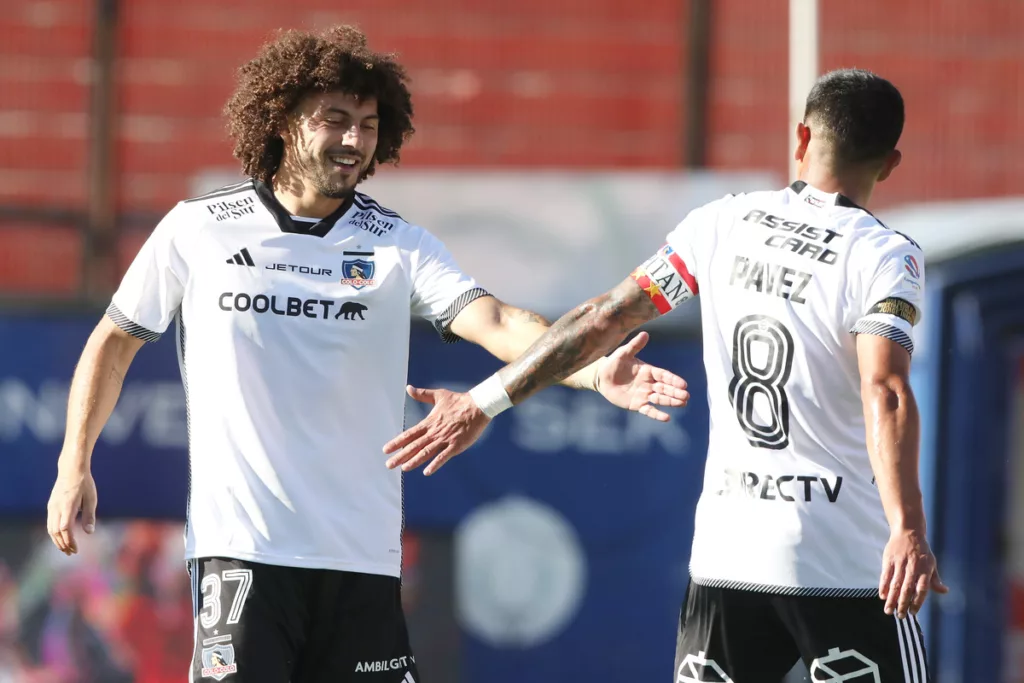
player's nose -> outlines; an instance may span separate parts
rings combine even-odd
[[[354,151],[360,149],[365,140],[365,136],[364,132],[359,125],[354,124],[346,129],[342,135],[342,144]]]

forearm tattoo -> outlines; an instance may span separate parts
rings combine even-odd
[[[518,403],[541,389],[563,380],[614,348],[635,328],[659,315],[657,308],[633,280],[629,279],[607,293],[582,304],[560,318],[518,359],[500,371],[500,377],[513,403]]]
[[[551,326],[550,322],[542,316],[534,312],[506,305],[505,304],[503,313],[508,316],[516,319],[522,322],[540,324],[546,326]]]

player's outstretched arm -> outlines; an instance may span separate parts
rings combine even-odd
[[[93,531],[96,519],[97,491],[91,472],[91,456],[98,437],[109,418],[119,397],[124,377],[143,341],[123,331],[104,315],[89,338],[76,368],[70,389],[64,443],[58,461],[58,473],[47,507],[47,529],[52,540],[61,551],[69,555],[77,552],[78,547],[73,528],[76,517],[81,512],[81,526],[87,534]]]
[[[511,362],[520,357],[551,327],[551,323],[538,314],[511,306],[491,296],[475,299],[461,311],[451,324],[451,331],[460,337],[483,347],[500,360]],[[649,366],[636,358],[634,354],[617,354],[613,357],[602,356],[557,382],[563,385],[576,389],[597,391],[614,404],[622,408],[636,410],[649,403],[649,398],[658,393],[656,382],[675,387],[685,388],[685,381],[667,371]],[[664,421],[668,419],[667,414],[657,410],[644,409],[643,413],[649,417]],[[648,337],[643,334],[636,351],[640,350]],[[680,405],[669,401],[666,405]]]
[[[550,322],[539,314],[509,305],[492,296],[484,296],[473,301],[464,307],[452,322],[450,330],[461,338],[481,346],[497,358],[507,363],[516,359],[551,326]],[[562,384],[571,388],[596,390],[597,378],[597,363],[595,362],[561,381]]]
[[[545,387],[565,379],[582,368],[590,365],[623,342],[627,335],[641,325],[659,316],[660,312],[650,298],[632,277],[628,277],[613,289],[582,304],[560,318],[518,358],[497,373],[511,403],[518,404]],[[647,333],[642,333],[625,348],[627,357],[633,356],[647,341]],[[645,414],[657,410],[648,405],[644,410],[639,406],[631,407]],[[675,377],[683,385],[678,388],[685,388],[685,382]],[[605,376],[602,363],[601,380]]]
[[[494,414],[526,399],[541,389],[570,377],[619,345],[632,330],[661,314],[646,292],[630,277],[608,292],[582,304],[560,318],[516,360],[466,394],[440,390],[408,389],[412,398],[433,404],[434,408],[426,418],[385,445],[383,452],[394,455],[386,462],[389,468],[400,466],[407,471],[434,459],[424,472],[429,475],[474,442]],[[669,418],[655,405],[682,406],[689,398],[684,380],[668,372],[637,361],[634,355],[647,343],[647,333],[641,333],[627,344],[615,350],[601,366],[598,376],[599,389],[612,403],[657,419]],[[609,386],[624,387],[650,387],[642,390],[626,389],[619,398],[625,405],[605,393]]]
[[[895,613],[901,618],[920,609],[930,589],[944,594],[948,590],[939,577],[936,560],[926,539],[926,523],[918,474],[920,421],[918,410],[909,379],[911,354],[898,343],[882,336],[863,334],[856,337],[868,450],[878,489],[891,532],[890,539],[885,549],[878,593],[888,614]]]

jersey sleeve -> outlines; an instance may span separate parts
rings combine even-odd
[[[490,295],[475,280],[461,271],[450,253],[441,241],[426,231],[422,231],[421,240],[411,256],[412,294],[412,313],[431,322],[445,343],[454,343],[461,339],[450,330],[450,325],[462,310],[475,299]]]
[[[180,307],[187,275],[187,266],[179,251],[178,236],[181,209],[180,205],[165,216],[149,236],[127,270],[107,309],[107,316],[124,331],[144,341],[154,342],[159,339]]]
[[[870,246],[860,271],[864,276],[855,305],[856,319],[850,331],[854,334],[870,334],[885,337],[901,345],[912,355],[914,350],[914,328],[922,318],[924,285],[925,281],[923,252],[917,244],[894,232],[891,237]]]
[[[718,207],[732,195],[693,210],[668,234],[665,245],[632,272],[631,276],[646,293],[662,315],[670,312],[686,301],[699,294],[699,271],[697,254],[709,231],[713,231],[717,218]]]

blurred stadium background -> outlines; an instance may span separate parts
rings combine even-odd
[[[175,201],[237,178],[220,112],[238,66],[280,27],[314,28],[341,22],[361,25],[375,48],[398,51],[412,76],[417,131],[399,169],[383,168],[365,191],[442,237],[465,268],[504,299],[554,316],[623,278],[692,207],[725,193],[786,184],[791,141],[789,53],[807,36],[790,34],[788,0],[376,0],[292,0],[3,0],[0,4],[0,567],[0,682],[159,682],[182,681],[193,635],[180,538],[186,483],[183,396],[170,337],[140,353],[94,459],[100,494],[100,529],[75,559],[60,556],[45,536],[44,511],[62,438],[68,381],[86,336],[146,234]],[[925,420],[922,467],[933,541],[952,594],[931,602],[924,614],[932,670],[940,683],[1024,682],[1024,272],[1024,5],[1020,0],[824,0],[818,9],[819,50],[803,73],[854,65],[879,71],[900,86],[908,103],[902,167],[876,191],[873,208],[886,223],[920,240],[927,255],[928,301],[913,376]],[[696,400],[668,426],[630,418],[588,395],[552,389],[494,424],[479,445],[431,481],[408,476],[406,589],[413,638],[425,679],[432,683],[616,683],[670,680],[676,614],[684,589],[692,518],[707,432],[696,308],[656,324],[646,357],[689,377]],[[444,348],[427,328],[416,327],[409,376],[418,385],[468,386],[497,367],[479,348]]]

